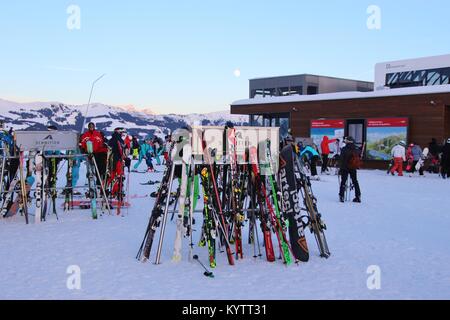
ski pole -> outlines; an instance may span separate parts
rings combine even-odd
[[[204,275],[211,278],[214,278],[214,274],[206,268],[202,262],[200,261],[198,255],[194,255],[193,258],[194,260],[198,261],[201,266],[205,269]]]

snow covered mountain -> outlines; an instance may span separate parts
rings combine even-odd
[[[127,129],[130,134],[144,136],[157,133],[163,134],[186,125],[224,125],[227,121],[231,121],[236,124],[240,125],[244,125],[248,124],[248,116],[236,115],[231,115],[228,111],[203,114],[178,115],[174,114],[160,115],[154,114],[151,110],[147,109],[141,111],[132,106],[117,107],[98,103],[94,103],[89,106],[89,111],[86,123],[91,121],[97,124],[97,128],[107,133],[111,133],[116,127],[123,127]],[[7,128],[11,127],[15,130],[45,130],[48,124],[56,125],[61,130],[73,130],[80,131],[86,111],[87,105],[68,105],[58,102],[43,102],[19,103],[0,99],[0,119],[4,120]]]

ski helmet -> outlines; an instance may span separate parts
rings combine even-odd
[[[286,142],[293,142],[294,140],[292,136],[293,135],[288,134],[285,139]]]
[[[450,144],[450,138],[448,138],[447,141],[448,144]]]
[[[348,143],[350,144],[355,142],[354,138],[350,136],[346,137],[344,141],[346,142],[344,143]]]
[[[399,145],[405,147],[406,146],[406,142],[403,140],[402,139],[399,143]]]
[[[234,124],[230,121],[227,121],[225,126],[226,130],[228,128],[234,128]]]

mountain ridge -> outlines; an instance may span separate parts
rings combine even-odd
[[[227,121],[231,121],[237,125],[248,125],[248,116],[238,115],[232,115],[227,111],[220,111],[203,114],[195,113],[183,115],[173,114],[154,114],[150,109],[140,110],[133,106],[125,106],[121,107],[92,102],[89,106],[89,112],[85,123],[94,122],[99,130],[110,133],[117,127],[126,128],[130,134],[144,136],[151,134],[166,134],[178,128],[188,125],[206,125],[223,126]],[[12,128],[16,130],[46,130],[47,125],[55,125],[61,130],[70,130],[81,131],[87,105],[70,105],[59,102],[28,102],[22,103],[6,100],[0,98],[0,119],[5,122],[6,129]]]

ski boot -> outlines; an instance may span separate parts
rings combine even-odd
[[[355,197],[355,199],[353,199],[353,202],[356,203],[361,203],[361,198],[359,197]]]

